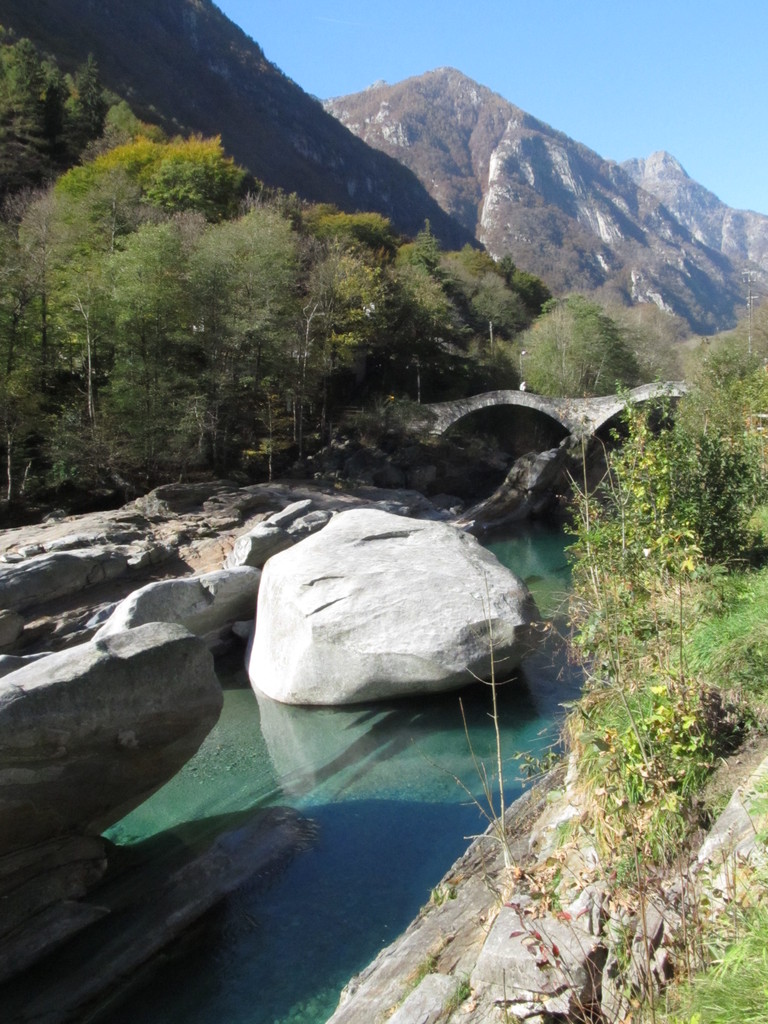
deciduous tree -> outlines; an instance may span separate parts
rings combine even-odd
[[[638,381],[639,369],[635,355],[629,348],[619,327],[599,305],[579,295],[573,295],[564,300],[554,300],[545,307],[545,312],[521,339],[521,344],[527,351],[525,374],[528,385],[536,391],[547,395],[571,397],[612,394],[618,386],[634,386]]]

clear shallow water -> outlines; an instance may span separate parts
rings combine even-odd
[[[241,670],[222,680],[227,688],[222,717],[194,759],[168,785],[107,833],[114,842],[131,845],[155,836],[162,841],[188,837],[190,821],[202,832],[215,830],[223,815],[257,813],[264,807],[290,805],[313,822],[314,840],[278,869],[241,887],[210,916],[203,936],[178,959],[160,969],[145,988],[99,1018],[101,1024],[169,1024],[322,1024],[334,1010],[341,987],[407,926],[453,861],[487,824],[472,798],[483,799],[467,740],[492,775],[495,755],[489,688],[478,685],[436,698],[384,703],[351,709],[291,708],[253,695]],[[505,763],[505,796],[510,802],[522,789],[519,753],[541,753],[555,741],[560,704],[576,696],[579,685],[554,638],[523,665],[519,675],[499,690]],[[487,545],[529,584],[544,616],[555,617],[569,586],[562,533],[538,529]]]

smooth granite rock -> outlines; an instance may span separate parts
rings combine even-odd
[[[258,569],[243,566],[220,570],[199,576],[153,582],[135,591],[119,603],[108,619],[96,632],[95,639],[111,636],[128,629],[151,622],[167,622],[179,624],[198,636],[205,636],[233,623],[253,616],[261,573]]]
[[[248,532],[238,537],[225,563],[226,568],[244,565],[261,568],[271,557],[290,547],[302,539],[322,529],[331,518],[332,512],[327,509],[312,509],[312,500],[307,499],[290,504],[286,509],[271,516],[268,520],[260,522]]]
[[[107,547],[91,547],[74,551],[61,551],[33,556],[19,563],[0,568],[0,608],[19,611],[64,596],[76,593],[92,585],[120,577],[127,571],[128,563],[127,555],[123,550]]]
[[[211,655],[203,643],[180,626],[154,623],[108,638],[96,640],[33,662],[0,680],[0,855],[59,835],[96,835],[129,812],[175,774],[195,752],[219,716],[223,698]]]
[[[337,705],[453,689],[491,674],[492,649],[498,682],[506,678],[530,647],[532,622],[537,618],[535,605],[525,585],[471,536],[447,524],[406,518],[375,510],[355,510],[337,514],[324,529],[271,559],[265,567],[260,590],[254,638],[249,659],[249,676],[253,687],[285,703]]]

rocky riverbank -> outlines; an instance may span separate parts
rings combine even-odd
[[[305,840],[306,826],[292,811],[224,824],[214,842],[183,843],[158,878],[152,861],[135,852],[127,859],[102,839],[100,834],[172,777],[195,752],[218,718],[223,698],[211,655],[239,643],[252,628],[262,564],[276,551],[323,527],[333,512],[383,506],[402,515],[448,516],[416,492],[343,491],[335,488],[285,486],[237,488],[223,481],[163,487],[119,510],[75,517],[53,516],[37,526],[7,531],[0,537],[0,630],[0,987],[0,1017],[5,1021],[63,1021],[77,1018],[84,1006],[119,984],[247,876],[285,864]],[[146,882],[126,886],[132,874]],[[56,964],[71,964],[65,977]]]
[[[648,876],[644,890],[631,900],[616,887],[615,865],[601,865],[589,836],[579,829],[580,801],[565,763],[541,780],[507,810],[506,856],[495,827],[476,841],[435,886],[431,900],[403,934],[347,985],[329,1024],[484,1024],[526,1020],[527,1024],[561,1024],[565,1021],[629,1021],[641,1000],[659,992],[686,954],[686,918],[699,913],[714,921],[744,896],[756,872],[768,863],[764,834],[768,813],[759,798],[768,784],[768,750],[765,743],[724,763],[725,786],[735,786],[732,797],[706,836],[693,846],[665,876]]]
[[[128,864],[98,833],[173,775],[197,747],[218,713],[220,699],[210,655],[240,643],[251,624],[263,565],[268,559],[323,529],[335,512],[370,509],[425,521],[459,520],[478,529],[538,506],[573,456],[566,448],[518,463],[497,496],[470,510],[451,498],[426,499],[420,492],[299,483],[238,488],[225,481],[163,487],[119,510],[76,517],[53,516],[40,525],[5,532],[0,538],[1,673],[8,673],[0,689],[0,900],[0,1011],[11,1024],[74,1020],[185,930],[215,902],[255,872],[273,873],[311,840],[312,826],[289,810],[229,823],[215,842],[191,842],[146,885],[149,850]],[[390,1019],[400,1023],[521,1019],[548,1024],[587,1010],[597,1019],[618,1020],[632,1000],[667,977],[680,939],[683,901],[699,890],[712,906],[722,881],[765,853],[756,837],[745,764],[728,814],[670,877],[655,878],[641,905],[614,898],[609,869],[599,864],[589,838],[579,833],[579,801],[563,768],[527,794],[509,813],[508,858],[493,835],[479,840],[436,887],[432,902],[405,934],[348,986],[332,1024]],[[62,707],[55,720],[38,709],[50,693]],[[117,940],[106,923],[118,913],[128,924]],[[179,648],[190,671],[176,672]],[[394,531],[404,540],[413,529]]]

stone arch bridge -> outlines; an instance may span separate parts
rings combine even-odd
[[[683,382],[658,382],[643,385],[624,394],[589,398],[554,398],[517,390],[502,390],[489,392],[462,399],[422,406],[424,427],[435,435],[441,435],[450,427],[469,414],[489,407],[506,406],[520,406],[537,410],[553,419],[572,435],[592,435],[629,404],[637,404],[663,397],[681,397],[688,389]]]

